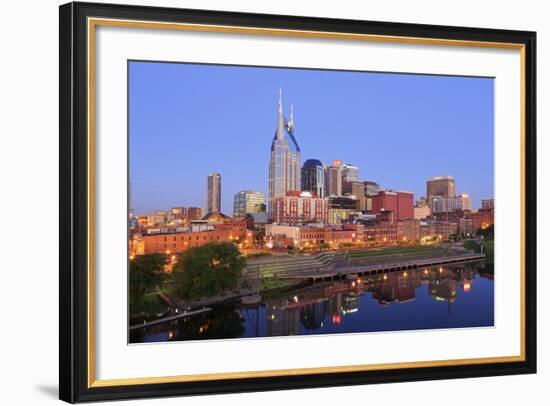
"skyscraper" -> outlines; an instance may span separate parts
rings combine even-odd
[[[348,163],[346,163],[342,165],[342,174],[343,182],[348,182],[359,181],[359,167]]]
[[[207,177],[207,186],[206,209],[207,213],[216,212],[221,212],[221,175],[218,173],[210,173]]]
[[[253,191],[241,191],[234,195],[234,206],[233,215],[235,218],[239,217],[243,217],[247,214],[258,213],[265,213],[266,209],[266,198],[264,193]]]
[[[430,178],[427,182],[427,192],[426,196],[429,202],[430,197],[433,196],[454,197],[456,195],[455,188],[455,179],[451,176],[436,176]]]
[[[327,167],[326,172],[326,189],[327,196],[342,196],[342,165],[340,160],[334,160],[331,166]]]
[[[301,177],[302,187],[302,191],[307,191],[320,197],[325,197],[325,170],[322,162],[316,159],[307,159],[302,167]]]
[[[294,134],[294,126],[292,106],[289,121],[284,117],[282,103],[282,92],[280,89],[279,96],[277,122],[277,128],[271,146],[271,154],[269,166],[269,219],[274,219],[274,199],[286,196],[288,191],[301,191],[301,170],[300,149]]]

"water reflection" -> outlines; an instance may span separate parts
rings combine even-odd
[[[483,263],[469,263],[458,265],[412,270],[367,276],[361,276],[354,280],[336,280],[305,286],[270,296],[264,295],[264,301],[261,305],[245,307],[237,304],[229,304],[215,307],[212,312],[195,317],[131,332],[131,342],[233,338],[244,337],[286,336],[312,334],[380,331],[434,328],[493,326],[494,273],[492,267]]]

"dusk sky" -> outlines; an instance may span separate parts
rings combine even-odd
[[[335,158],[359,166],[361,180],[374,180],[387,189],[413,191],[416,199],[426,194],[426,181],[430,176],[451,175],[455,177],[457,193],[470,193],[474,209],[480,207],[482,198],[493,197],[494,89],[493,79],[420,75],[223,66],[148,62],[129,62],[129,123],[131,206],[138,213],[180,206],[205,207],[207,174],[218,171],[222,177],[222,212],[232,216],[234,194],[241,190],[261,191],[267,195],[270,146],[276,129],[278,92],[282,86],[284,113],[289,116],[291,102],[294,107],[295,134],[301,149],[302,164],[306,159],[315,158],[329,165]]]

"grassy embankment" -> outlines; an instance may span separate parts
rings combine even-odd
[[[392,262],[406,261],[421,258],[431,258],[444,256],[452,254],[451,252],[443,247],[435,246],[419,246],[394,247],[366,250],[349,251],[349,257],[352,262],[357,263]]]

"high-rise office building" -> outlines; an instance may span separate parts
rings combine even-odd
[[[300,149],[295,137],[294,130],[294,123],[292,107],[289,121],[284,117],[282,103],[282,92],[280,89],[279,96],[277,122],[277,128],[271,146],[271,154],[269,166],[269,218],[274,219],[274,199],[286,196],[288,191],[301,191],[301,170]]]
[[[427,192],[426,196],[429,202],[431,196],[453,197],[456,195],[455,186],[455,179],[451,176],[436,176],[430,178],[427,182]]]
[[[234,202],[233,217],[244,217],[248,214],[259,213],[265,213],[266,209],[266,197],[264,193],[253,191],[241,191],[234,195]]]
[[[461,200],[462,204],[462,210],[472,210],[471,198],[470,197],[467,193],[463,193],[458,196]]]
[[[342,178],[343,182],[348,182],[359,181],[359,167],[356,166],[348,163],[346,163],[342,165]]]
[[[301,177],[302,191],[306,191],[316,195],[319,197],[325,197],[326,194],[325,189],[325,170],[322,162],[316,159],[309,159],[304,162],[302,168]]]
[[[331,166],[327,167],[326,172],[326,191],[327,196],[342,196],[342,165],[340,160],[334,160]]]
[[[207,186],[206,209],[207,213],[216,212],[221,212],[221,175],[218,173],[210,173],[207,177]]]

